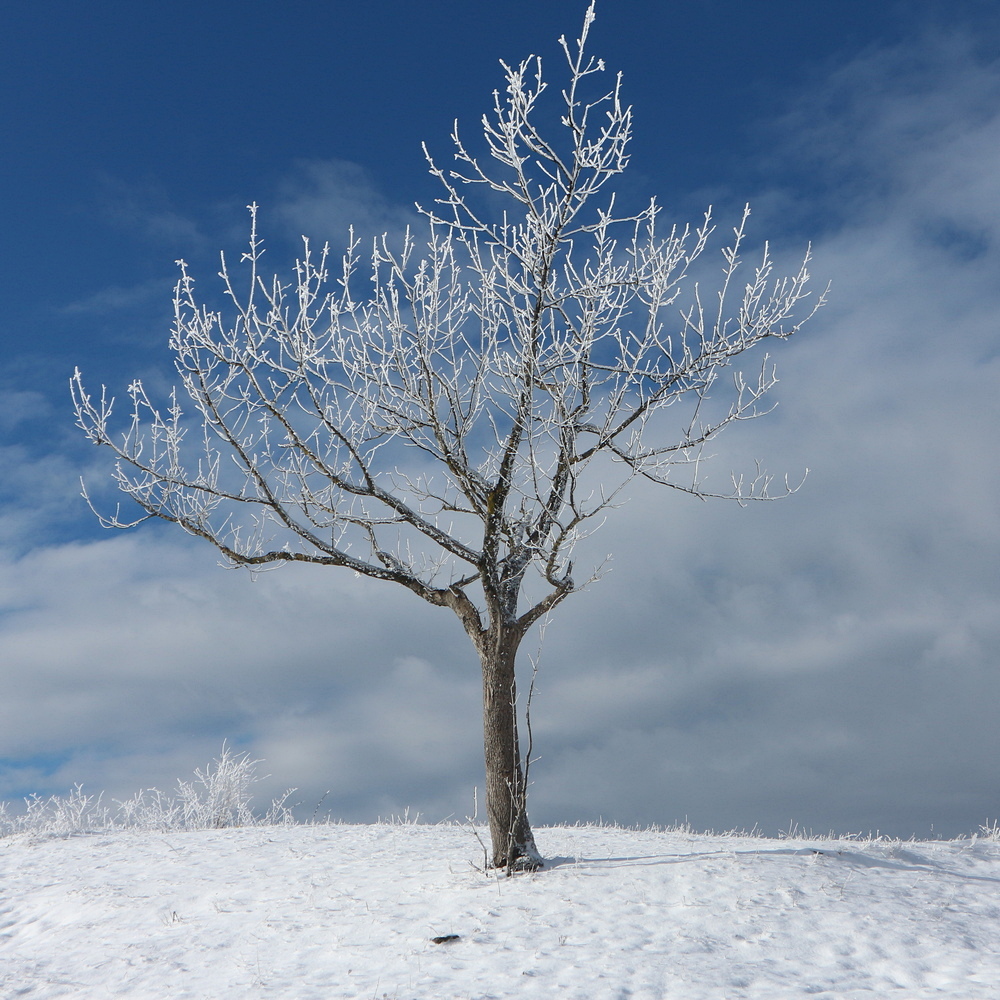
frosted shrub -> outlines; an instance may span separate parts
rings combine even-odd
[[[265,815],[256,816],[250,808],[252,786],[262,779],[257,772],[258,760],[251,760],[249,753],[236,754],[224,743],[221,755],[203,769],[196,769],[194,781],[179,781],[176,798],[154,788],[144,789],[128,800],[115,802],[114,814],[103,802],[103,794],[96,797],[84,794],[80,784],[67,796],[27,797],[24,813],[11,816],[8,803],[0,803],[0,836],[23,834],[35,837],[61,837],[116,830],[165,831],[216,829],[241,826],[290,824],[294,820],[286,801],[295,789],[290,789],[273,801]]]
[[[118,802],[117,824],[123,828],[154,831],[165,831],[179,828],[183,825],[181,805],[173,798],[154,788],[140,790],[132,799]]]
[[[1000,820],[995,819],[991,821],[987,820],[985,824],[980,826],[979,830],[978,839],[983,840],[987,840],[1000,843]]]
[[[67,797],[54,796],[45,799],[35,794],[25,799],[26,809],[19,815],[9,815],[7,803],[0,803],[0,837],[21,833],[39,836],[65,837],[77,834],[98,832],[113,828],[115,824],[107,807],[102,804],[103,795],[93,796],[83,794],[82,785],[76,784]]]
[[[255,766],[261,761],[251,761],[248,753],[236,756],[224,745],[222,755],[203,770],[195,769],[195,781],[177,783],[184,827],[198,829],[216,829],[228,827],[252,825],[255,821],[249,805],[251,797],[249,790],[257,779]]]

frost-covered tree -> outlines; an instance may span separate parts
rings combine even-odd
[[[430,604],[453,610],[473,643],[482,668],[487,807],[494,865],[515,868],[539,864],[526,810],[526,766],[518,740],[517,652],[528,630],[594,577],[573,567],[573,546],[626,499],[625,486],[636,476],[697,497],[711,496],[699,473],[704,448],[726,425],[757,416],[776,377],[765,355],[751,377],[737,371],[727,387],[720,379],[738,356],[766,340],[793,335],[823,299],[807,302],[808,256],[794,276],[774,278],[768,249],[745,281],[737,279],[746,214],[723,253],[720,284],[707,294],[692,275],[714,231],[709,212],[699,226],[662,228],[656,201],[636,214],[618,213],[607,185],[626,168],[633,114],[620,100],[620,78],[589,94],[604,65],[584,53],[595,10],[592,2],[576,45],[560,39],[569,68],[555,135],[540,127],[546,89],[538,57],[505,68],[506,89],[484,120],[485,156],[477,156],[454,128],[455,170],[427,159],[443,190],[420,235],[411,232],[396,247],[384,236],[364,256],[354,235],[336,269],[328,247],[315,252],[307,240],[290,282],[263,275],[255,209],[240,279],[223,257],[221,275],[229,306],[218,312],[199,302],[188,267],[181,261],[170,344],[182,386],[161,409],[138,380],[130,385],[131,421],[115,432],[110,398],[89,396],[78,371],[72,381],[78,423],[92,441],[115,452],[117,485],[144,511],[137,519],[106,518],[107,526],[129,527],[148,517],[162,518],[214,544],[231,563],[253,569],[291,561],[334,566],[403,586]],[[769,477],[760,475],[723,494],[739,501],[771,498]]]

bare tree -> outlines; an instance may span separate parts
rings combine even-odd
[[[571,557],[575,543],[625,498],[623,488],[636,476],[700,497],[711,496],[698,472],[704,448],[726,425],[757,416],[776,376],[765,355],[750,378],[736,371],[721,408],[711,395],[736,357],[766,340],[794,334],[823,299],[807,303],[808,255],[795,276],[774,279],[768,250],[740,288],[737,279],[746,215],[724,251],[720,287],[707,296],[691,275],[714,230],[709,211],[700,225],[660,231],[658,205],[620,216],[605,186],[626,168],[633,114],[620,100],[620,77],[593,97],[583,95],[604,64],[584,54],[595,6],[592,2],[575,46],[560,39],[569,69],[558,133],[550,138],[537,125],[545,86],[538,57],[504,68],[507,87],[483,122],[488,158],[477,159],[454,128],[455,171],[427,162],[444,189],[420,239],[410,232],[397,248],[376,239],[366,277],[355,235],[332,278],[329,246],[316,253],[306,240],[291,283],[263,275],[255,205],[241,286],[223,256],[221,274],[229,304],[224,313],[200,304],[184,261],[174,297],[175,317],[170,343],[183,390],[160,410],[138,380],[130,385],[131,421],[123,431],[110,430],[113,400],[88,396],[78,371],[72,381],[78,423],[92,441],[115,452],[117,485],[145,512],[135,520],[104,518],[108,526],[129,527],[149,517],[163,518],[214,544],[231,563],[253,569],[287,561],[339,566],[398,585],[457,615],[478,653],[482,668],[487,808],[494,866],[531,867],[540,862],[526,813],[526,766],[519,748],[515,656],[528,630],[594,577],[577,578]],[[770,478],[761,474],[723,494],[737,500],[770,499]],[[178,397],[187,394],[197,413],[185,415]],[[488,217],[481,205],[509,207]]]

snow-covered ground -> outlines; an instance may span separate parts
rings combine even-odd
[[[482,871],[482,850],[469,827],[383,824],[266,826],[183,832],[118,831],[60,838],[0,837],[0,997],[7,998],[253,998],[435,998],[672,998],[989,998],[1000,996],[1000,843],[993,837],[950,842],[821,841],[581,827],[537,830],[537,840],[550,865],[540,873],[503,878]],[[448,944],[431,939],[456,934]]]

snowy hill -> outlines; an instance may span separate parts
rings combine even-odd
[[[291,1000],[349,997],[399,1000],[467,998],[693,998],[892,997],[994,998],[1000,994],[1000,846],[995,837],[947,842],[770,839],[586,827],[537,830],[538,846],[551,861],[546,871],[507,879],[482,871],[482,849],[468,826],[385,825],[285,825],[198,831],[117,831],[65,838],[10,836],[0,839],[0,996],[6,998],[280,998]]]

